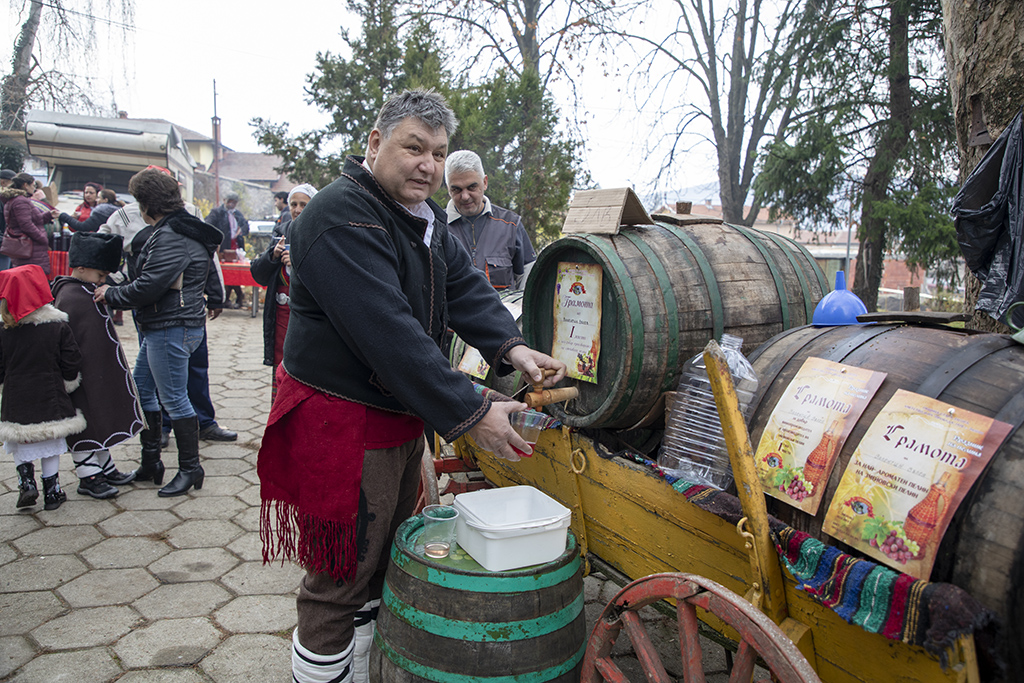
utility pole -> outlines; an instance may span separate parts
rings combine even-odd
[[[220,127],[221,121],[217,114],[217,101],[216,80],[213,78],[213,113],[212,122],[214,145],[214,156],[213,160],[215,180],[215,201],[214,206],[220,206],[220,179],[219,162],[221,157],[220,144]]]

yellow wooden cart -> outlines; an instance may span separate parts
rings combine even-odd
[[[737,407],[735,394],[725,360],[713,354],[717,346],[711,341],[705,355],[719,407],[745,517],[739,528],[691,503],[648,467],[614,455],[596,441],[566,427],[544,431],[531,457],[510,463],[482,450],[466,437],[454,443],[458,456],[475,461],[488,480],[500,486],[526,484],[538,488],[573,510],[571,528],[588,560],[632,580],[663,572],[682,572],[703,576],[743,596],[760,608],[790,638],[825,683],[851,683],[857,681],[929,682],[971,682],[980,680],[973,636],[962,636],[949,651],[947,667],[923,648],[892,640],[850,624],[802,590],[791,575],[782,570],[769,533],[764,499],[754,469],[748,434]],[[699,618],[717,634],[738,644],[743,637],[713,614],[697,610]]]

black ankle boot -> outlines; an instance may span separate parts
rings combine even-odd
[[[141,454],[141,467],[135,471],[134,481],[151,481],[158,486],[162,484],[165,468],[161,460],[161,449],[160,442],[162,431],[162,422],[161,411],[144,412],[147,426],[140,434],[140,439],[142,447]]]
[[[44,505],[44,510],[57,510],[67,499],[66,493],[61,488],[58,481],[58,475],[55,474],[50,477],[42,477],[45,504]]]
[[[20,494],[16,504],[17,508],[31,507],[36,503],[38,496],[38,489],[34,477],[34,464],[30,462],[17,465],[17,469],[19,476],[19,488]]]
[[[199,462],[199,424],[197,415],[187,418],[172,421],[172,427],[177,444],[179,469],[172,481],[158,492],[159,497],[172,497],[185,495],[192,486],[197,490],[202,489],[205,473]]]

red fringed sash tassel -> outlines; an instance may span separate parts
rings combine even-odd
[[[291,559],[313,573],[327,573],[336,580],[351,580],[355,574],[357,562],[357,519],[364,452],[368,449],[398,446],[422,433],[423,423],[415,417],[390,413],[328,395],[301,383],[287,374],[282,363],[277,370],[278,393],[270,413],[258,457],[258,473],[261,484],[260,534],[264,562]]]

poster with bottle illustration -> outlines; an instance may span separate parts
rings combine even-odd
[[[591,264],[560,262],[557,267],[555,284],[553,340],[551,356],[567,364],[567,376],[597,384],[597,367],[600,351],[602,268],[601,264]]]
[[[486,379],[490,366],[477,349],[467,344],[464,352],[456,368],[458,370],[471,376],[482,380]],[[516,321],[520,321],[522,314],[522,298],[506,299],[502,298],[502,303]]]
[[[844,365],[819,358],[811,357],[806,359],[776,405],[762,434],[755,457],[756,468],[765,493],[812,515],[817,513],[832,469],[848,436],[886,376],[886,373]]]
[[[897,570],[921,579],[928,579],[941,541],[950,520],[965,495],[1011,430],[1011,425],[909,391],[898,390],[871,424],[849,463],[827,511],[822,528],[824,532]]]

